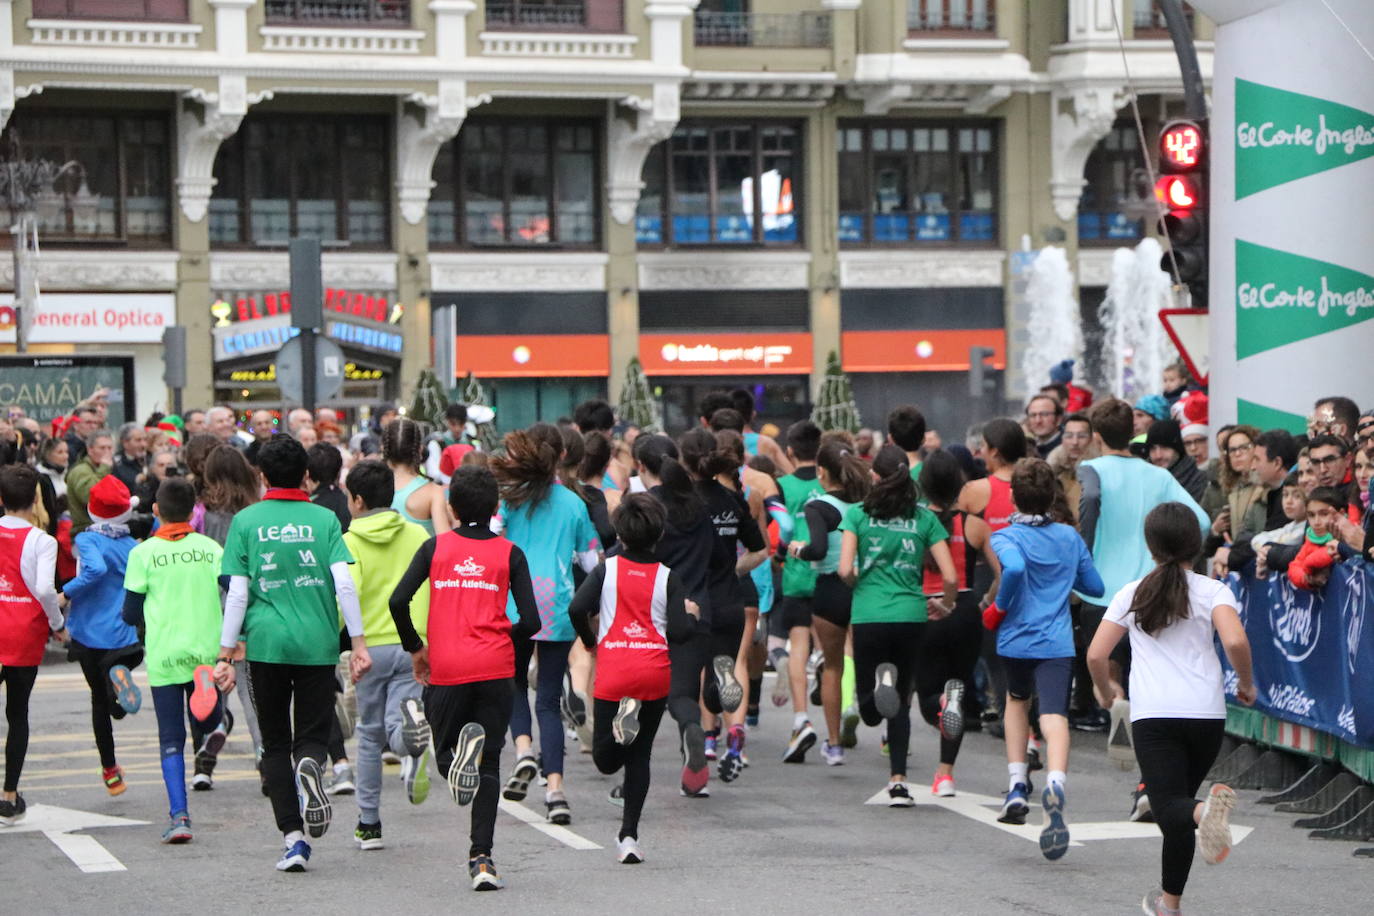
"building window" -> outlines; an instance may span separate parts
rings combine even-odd
[[[655,147],[645,164],[643,190],[637,216],[637,241],[643,245],[725,244],[730,245],[796,245],[800,240],[798,186],[801,165],[800,132],[795,126],[736,122],[681,124],[668,141]]]
[[[1145,166],[1134,122],[1117,124],[1094,148],[1085,166],[1085,185],[1080,202],[1078,220],[1080,242],[1136,240],[1144,235],[1144,219],[1128,215],[1131,201],[1147,201],[1148,177],[1142,179],[1137,175]]]
[[[20,111],[15,113],[5,134],[7,144],[19,143],[20,156],[70,166],[61,173],[50,190],[38,195],[35,205],[40,238],[49,241],[82,241],[136,244],[165,244],[171,241],[170,217],[171,153],[169,118],[161,114],[113,114],[64,111]]]
[[[283,246],[293,237],[317,237],[327,244],[377,248],[389,244],[390,200],[388,121],[381,117],[353,116],[345,118],[294,114],[247,117],[238,132],[222,144],[213,170],[216,181],[210,206],[210,240],[213,245]]]
[[[389,26],[407,26],[410,22],[410,0],[265,0],[265,21],[270,25],[303,25],[333,27],[362,26],[366,27]]]
[[[1168,37],[1167,22],[1158,0],[1132,0],[1133,4],[1132,12],[1134,36],[1138,38],[1155,38]],[[1190,6],[1184,3],[1184,17],[1191,31],[1194,26],[1194,12]]]
[[[444,145],[437,156],[433,176],[437,184],[429,205],[429,241],[434,246],[508,246],[557,245],[588,248],[598,243],[598,173],[597,126],[592,122],[558,122],[529,119],[495,120],[469,118],[456,139]]]
[[[489,0],[485,5],[485,24],[488,29],[547,31],[581,30],[607,32],[618,32],[622,30],[624,0]]]
[[[994,14],[995,0],[908,0],[907,15],[909,33],[916,34],[934,32],[990,32],[995,28]]]
[[[875,126],[843,123],[837,133],[840,197],[839,238],[842,243],[893,245],[935,243],[993,244],[997,239],[998,162],[995,126],[989,122],[916,122]]]
[[[184,22],[188,19],[187,0],[33,0],[33,17],[39,19],[88,19],[118,21],[151,21]]]

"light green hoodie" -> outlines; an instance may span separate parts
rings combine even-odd
[[[355,561],[349,568],[357,589],[361,607],[366,641],[369,646],[400,644],[400,640],[389,610],[391,594],[409,566],[412,558],[430,536],[420,526],[406,521],[394,510],[386,509],[370,515],[354,518],[343,537]],[[423,587],[417,591],[410,605],[411,619],[419,635],[425,639],[429,604],[429,587]]]

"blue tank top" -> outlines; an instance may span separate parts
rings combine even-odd
[[[754,456],[758,454],[758,446],[760,435],[758,432],[748,431],[743,434],[743,438],[746,455],[750,457]]]
[[[431,519],[420,519],[413,516],[407,511],[407,503],[409,496],[430,482],[426,477],[418,476],[409,484],[395,492],[391,508],[395,510],[407,521],[420,525],[431,537],[436,533]]]

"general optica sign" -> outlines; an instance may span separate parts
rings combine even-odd
[[[43,293],[29,318],[28,343],[160,343],[165,328],[175,324],[175,298],[173,294],[116,293],[78,294],[62,293]],[[16,338],[12,308],[13,296],[7,292],[0,297],[0,342],[13,343]]]

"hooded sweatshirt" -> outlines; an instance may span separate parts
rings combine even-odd
[[[78,567],[76,577],[65,584],[63,591],[71,601],[67,623],[71,636],[86,647],[98,649],[115,649],[139,643],[137,630],[123,621],[124,581],[129,555],[138,543],[127,533],[127,527],[111,526],[108,534],[95,530],[85,530],[73,538]]]
[[[389,610],[389,602],[392,592],[405,573],[413,556],[430,537],[420,525],[405,521],[397,511],[387,508],[354,519],[343,538],[355,561],[349,568],[355,582],[361,608],[365,635],[368,646],[397,644],[401,642]],[[422,588],[416,592],[410,604],[411,618],[418,633],[425,637],[429,610],[429,588]]]

